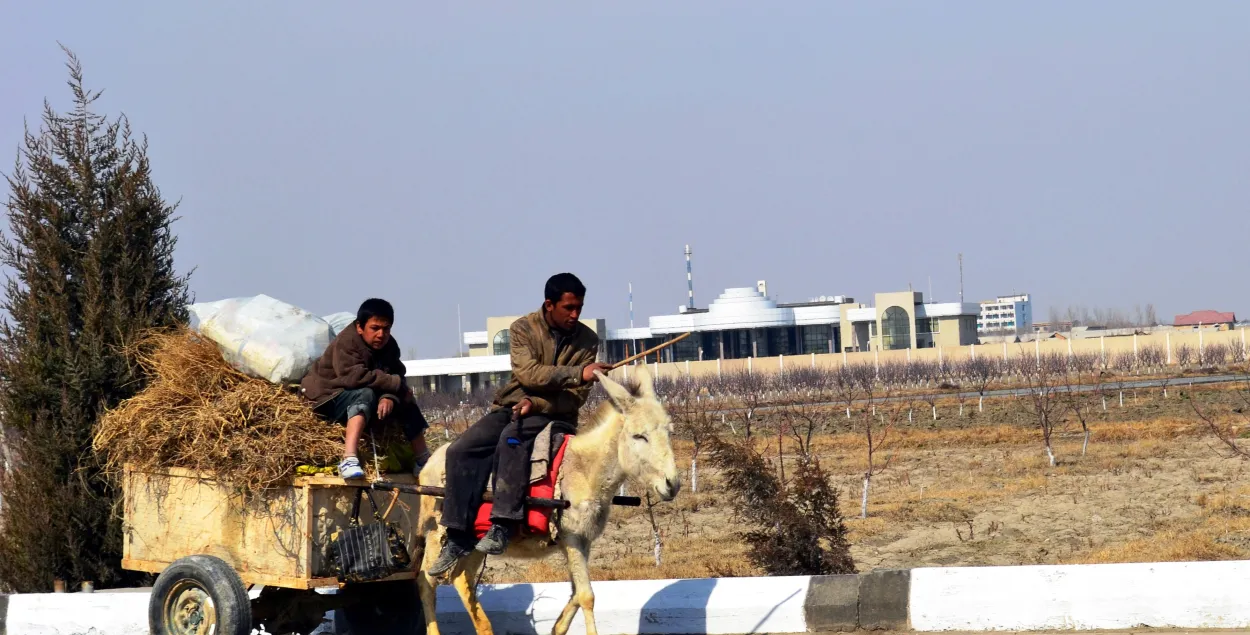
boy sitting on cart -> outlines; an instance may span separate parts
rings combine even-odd
[[[371,423],[398,421],[414,452],[416,459],[415,475],[431,456],[423,434],[428,426],[405,379],[406,369],[400,358],[400,347],[390,334],[394,319],[393,307],[388,301],[374,298],[366,300],[360,307],[354,324],[342,330],[301,380],[301,392],[314,411],[324,419],[345,424],[346,434],[344,456],[338,467],[340,476],[345,479],[364,478],[364,472],[357,457],[357,448],[362,431]]]

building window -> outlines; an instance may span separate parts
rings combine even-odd
[[[806,354],[815,353],[830,353],[830,342],[832,335],[832,329],[830,325],[811,325],[802,327],[803,345],[802,353]]]
[[[493,339],[493,355],[506,355],[510,354],[510,333],[508,329],[504,329],[498,332],[497,332]]]
[[[698,361],[698,357],[699,341],[692,337],[690,337],[677,342],[670,347],[671,353],[670,361],[676,362],[693,361]]]
[[[911,330],[910,319],[906,311],[900,307],[894,306],[886,309],[882,319],[882,348],[886,350],[894,350],[910,348],[911,344]]]
[[[939,318],[919,318],[917,321],[917,335],[930,334],[935,334],[939,332]]]

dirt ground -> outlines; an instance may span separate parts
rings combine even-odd
[[[1088,452],[1082,457],[1080,427],[1068,426],[1054,445],[1059,465],[1050,467],[1038,434],[1014,403],[987,404],[983,414],[956,420],[958,404],[938,404],[942,419],[932,422],[928,404],[919,404],[911,423],[900,423],[890,442],[891,464],[872,481],[868,518],[859,519],[864,437],[835,412],[816,444],[823,465],[835,473],[855,562],[861,572],[875,568],[1226,559],[1250,558],[1250,461],[1231,457],[1182,399],[1142,395],[1095,415]],[[755,575],[714,472],[700,466],[698,493],[689,492],[690,443],[677,442],[686,488],[675,501],[654,507],[663,540],[660,567],[655,564],[651,531],[646,509],[615,508],[606,534],[594,545],[592,577],[597,580]],[[517,561],[499,557],[488,563],[488,582],[567,580],[561,555],[538,561]],[[1249,425],[1223,390],[1206,393],[1223,415]],[[760,440],[761,450],[775,454],[776,446]]]

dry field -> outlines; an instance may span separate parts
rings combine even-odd
[[[1030,427],[1024,403],[1010,398],[986,402],[985,413],[975,413],[975,404],[959,419],[957,403],[938,403],[940,420],[932,421],[928,404],[917,404],[913,421],[900,423],[889,441],[890,466],[872,482],[868,519],[858,519],[865,440],[843,413],[831,410],[815,445],[824,466],[836,475],[855,561],[860,570],[900,567],[1233,559],[1250,558],[1250,461],[1232,457],[1174,388],[1169,399],[1145,390],[1094,415],[1089,451],[1082,457],[1079,426],[1067,425],[1054,445],[1059,465],[1050,468],[1036,428]],[[714,472],[700,466],[698,494],[685,489],[674,502],[655,506],[663,538],[662,565],[655,566],[647,509],[615,508],[607,534],[598,542],[591,562],[595,580],[754,575]],[[565,580],[562,556],[534,562],[497,558],[488,563],[489,582]],[[1192,393],[1193,400],[1218,417],[1250,427],[1250,414],[1238,413],[1239,399],[1227,388],[1208,388]],[[775,429],[760,418],[758,448],[777,459]],[[691,443],[678,441],[679,460],[688,470]]]

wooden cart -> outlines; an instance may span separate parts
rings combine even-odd
[[[373,583],[341,584],[331,568],[329,550],[332,532],[348,525],[358,484],[352,486],[340,478],[321,475],[296,478],[250,505],[209,474],[174,468],[154,473],[127,468],[124,475],[124,569],[158,574],[149,607],[150,628],[156,635],[248,634],[255,624],[264,624],[268,633],[305,632],[319,624],[326,610],[334,610],[337,633],[417,633],[423,628],[412,570]],[[389,481],[411,492],[373,492],[381,509],[391,508],[387,520],[397,525],[410,549],[416,544],[415,527],[419,508],[412,475],[386,475]],[[368,501],[361,506],[361,523],[372,522]],[[316,593],[315,589],[338,588],[337,594]]]

